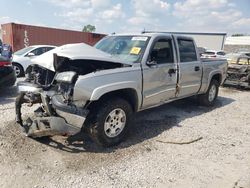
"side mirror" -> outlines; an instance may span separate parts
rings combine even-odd
[[[31,57],[36,55],[35,54],[31,52],[27,54],[27,57]]]
[[[149,56],[148,59],[149,60],[145,63],[149,66],[153,66],[157,65],[157,60],[156,59],[157,55],[157,51],[152,51]]]

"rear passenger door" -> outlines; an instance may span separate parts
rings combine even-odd
[[[177,43],[179,58],[179,87],[179,92],[178,96],[181,97],[190,95],[198,92],[200,88],[201,84],[202,72],[202,65],[196,54],[196,48],[193,40],[192,40],[188,38],[184,38],[178,37],[177,39]]]

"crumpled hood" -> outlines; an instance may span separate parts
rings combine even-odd
[[[53,71],[55,71],[54,64],[53,65],[54,59],[54,55],[52,54],[56,54],[57,56],[66,57],[72,60],[81,59],[88,60],[95,60],[108,62],[125,64],[127,65],[131,65],[131,63],[129,63],[125,62],[120,59],[102,51],[97,49],[96,48],[86,44],[82,43],[79,43],[75,44],[69,44],[58,47],[43,54],[31,60],[33,64],[37,64]]]

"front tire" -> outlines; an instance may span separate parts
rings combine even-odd
[[[24,76],[24,72],[23,68],[20,64],[16,63],[12,63],[12,65],[15,71],[16,77],[20,77]]]
[[[210,106],[214,105],[215,102],[217,98],[219,89],[219,85],[218,81],[213,79],[214,80],[211,80],[209,87],[206,93],[204,94],[199,95],[198,97],[200,104],[204,105],[205,106]]]
[[[89,113],[92,114],[92,118],[88,117],[86,121],[89,122],[84,126],[86,126],[89,134],[93,141],[102,146],[107,147],[113,146],[118,144],[124,139],[128,132],[131,119],[133,113],[131,105],[125,100],[120,98],[114,98],[114,99],[102,101],[94,108]]]

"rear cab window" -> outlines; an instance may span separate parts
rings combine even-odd
[[[180,57],[180,62],[182,63],[186,62],[190,62],[197,61],[197,56],[194,42],[193,40],[185,39],[176,39],[178,40],[178,44]]]

